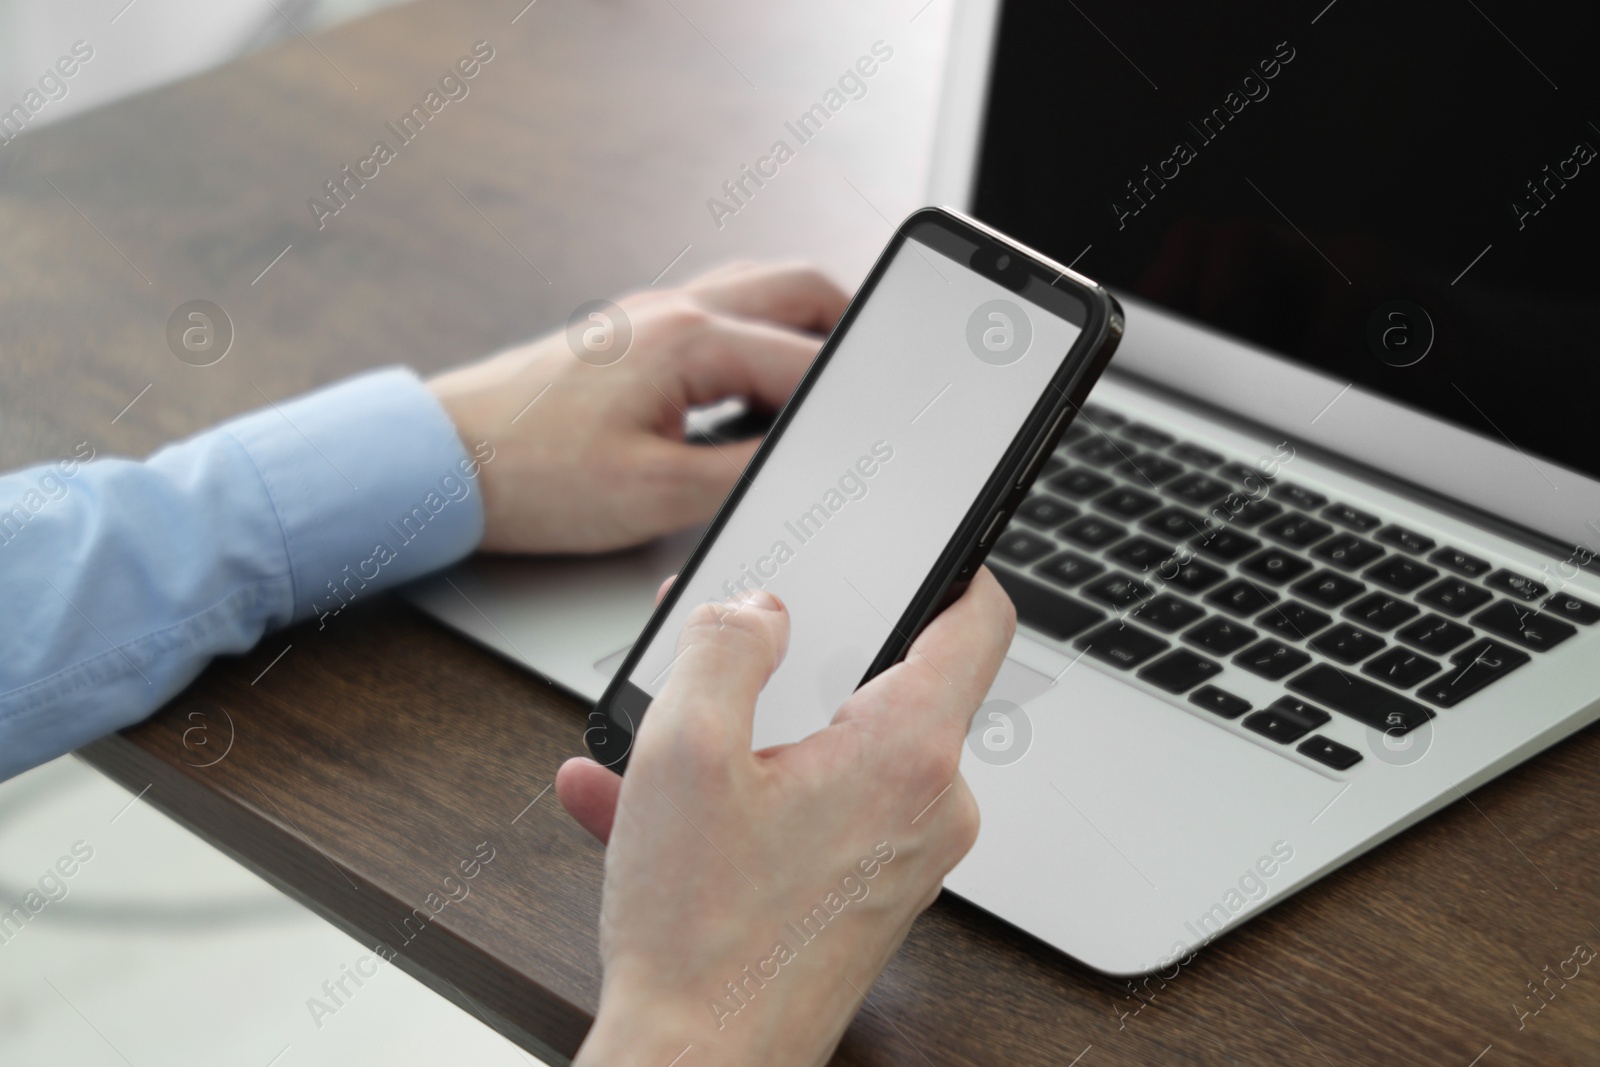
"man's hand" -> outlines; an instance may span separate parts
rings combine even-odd
[[[688,407],[743,396],[758,410],[775,410],[785,402],[848,302],[847,295],[815,270],[797,266],[732,265],[695,279],[679,289],[637,293],[618,301],[631,321],[633,339],[625,357],[600,367],[578,360],[561,332],[433,378],[429,383],[469,446],[487,439],[496,451],[480,475],[487,521],[483,550],[509,552],[595,552],[627,546],[709,519],[736,482],[757,442],[709,447],[685,444],[682,421]]]
[[[981,569],[964,596],[931,623],[902,662],[851,694],[828,727],[797,743],[751,753],[756,697],[783,658],[789,631],[788,613],[769,592],[755,591],[742,601],[698,607],[685,624],[673,673],[640,726],[625,779],[589,759],[570,759],[557,775],[557,795],[578,820],[608,844],[600,944],[605,968],[599,1015],[575,1063],[663,1067],[692,1044],[695,1064],[756,1063],[771,1066],[824,1063],[879,973],[977,835],[978,808],[957,769],[970,719],[996,676],[1014,630],[1015,610],[988,570]]]

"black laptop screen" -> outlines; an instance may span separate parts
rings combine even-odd
[[[1593,5],[1473,0],[1422,6],[1370,0],[1118,4],[1097,0],[1010,0],[1002,5],[974,203],[974,214],[1091,277],[1534,454],[1600,477],[1595,413],[1600,402],[1600,67]]]

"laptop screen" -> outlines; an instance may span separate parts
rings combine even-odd
[[[1421,7],[1366,0],[1286,6],[1261,2],[1140,4],[1007,0],[1001,9],[973,208],[976,216],[1108,285],[1497,440],[1600,478],[1600,446],[1594,430],[1600,383],[1600,69],[1592,54],[1598,19],[1593,6],[1485,0]]]

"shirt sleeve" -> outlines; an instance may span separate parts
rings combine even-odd
[[[354,600],[456,561],[472,551],[483,537],[484,515],[477,476],[494,451],[485,443],[469,454],[444,410],[413,372],[399,368],[373,372],[244,416],[139,460],[95,457],[87,444],[62,461],[0,476],[0,781],[144,717],[182,690],[216,654],[247,651],[268,630],[315,616],[324,624]]]

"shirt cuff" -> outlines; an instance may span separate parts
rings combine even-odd
[[[414,372],[402,367],[367,373],[310,394],[228,422],[218,429],[234,437],[250,456],[262,478],[282,529],[292,579],[295,620],[335,613],[352,600],[451,564],[472,552],[483,538],[485,518],[478,478],[481,461],[467,451],[446,412]],[[492,458],[493,449],[482,443],[477,454]]]

